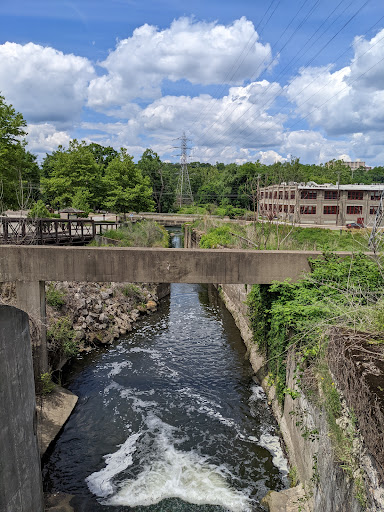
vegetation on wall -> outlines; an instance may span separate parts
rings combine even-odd
[[[362,329],[372,329],[372,308],[382,297],[384,281],[380,266],[374,260],[362,254],[351,257],[340,258],[332,254],[327,254],[322,258],[311,260],[312,273],[295,283],[287,281],[270,285],[254,285],[248,299],[251,320],[255,341],[266,356],[271,377],[276,386],[280,401],[284,399],[286,376],[286,355],[289,347],[295,345],[296,350],[304,355],[307,360],[319,355],[326,330],[331,325],[344,325]]]

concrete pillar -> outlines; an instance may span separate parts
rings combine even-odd
[[[32,356],[28,317],[26,313],[10,306],[2,305],[0,309],[0,442],[1,449],[0,464],[0,511],[5,512],[44,512],[41,472],[36,430],[36,408]]]
[[[31,330],[33,361],[35,380],[36,383],[40,382],[40,374],[48,372],[48,357],[46,333],[46,314],[45,291],[45,281],[36,281],[26,282],[18,281],[16,284],[17,307],[27,313],[31,320]]]

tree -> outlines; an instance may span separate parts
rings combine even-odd
[[[44,173],[46,177],[42,178],[42,181],[47,199],[52,205],[63,207],[72,205],[73,199],[86,192],[87,202],[95,208],[99,208],[103,200],[104,193],[103,186],[101,165],[97,163],[93,154],[84,141],[80,143],[75,139],[70,142],[68,150],[59,145],[58,150],[51,155],[48,155],[43,163]]]
[[[16,112],[12,105],[7,104],[4,97],[0,95],[0,177],[3,208],[14,208],[21,207],[19,198],[28,196],[32,199],[37,199],[39,195],[40,172],[36,160],[35,156],[26,150],[26,142],[23,138],[27,133],[25,129],[27,124],[21,113]],[[27,188],[28,192],[24,194]]]
[[[8,151],[12,149],[12,147],[23,144],[22,136],[23,138],[27,133],[24,129],[26,126],[26,122],[21,113],[16,112],[12,105],[6,105],[4,97],[0,95],[0,156],[4,155]]]
[[[154,207],[154,202],[152,198],[152,189],[150,185],[150,180],[148,176],[143,176],[140,168],[133,163],[133,159],[124,148],[121,148],[119,155],[111,161],[106,169],[103,179],[106,192],[106,197],[104,204],[107,209],[120,213],[126,213],[131,210],[138,211],[153,211]]]
[[[156,204],[156,208],[159,213],[163,212],[172,211],[175,200],[175,194],[176,184],[174,168],[162,162],[157,154],[150,149],[146,149],[138,163],[138,165],[144,176],[149,177],[153,192],[153,198]]]

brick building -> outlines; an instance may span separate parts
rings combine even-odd
[[[292,182],[260,188],[259,193],[259,215],[271,218],[275,217],[299,224],[344,225],[351,222],[355,222],[367,225],[372,225],[379,203],[381,195],[384,190],[384,184],[378,185],[335,185],[329,184],[319,185],[313,182],[297,184]]]

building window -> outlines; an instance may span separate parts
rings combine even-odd
[[[316,214],[316,206],[300,206],[300,214]]]
[[[381,196],[381,192],[377,191],[376,191],[372,193],[371,194],[371,200],[380,200]]]
[[[347,206],[347,214],[361,214],[362,212],[362,206]]]
[[[269,192],[269,198],[272,199],[272,192]]]
[[[329,191],[324,191],[324,199],[333,200],[337,200],[338,198],[338,191],[334,191],[333,190]]]
[[[284,205],[284,212],[287,213],[288,213],[288,205]]]
[[[370,215],[376,215],[378,207],[379,206],[370,206]]]
[[[295,192],[293,191],[291,191],[290,195],[290,199],[295,199]]]
[[[294,205],[290,205],[289,210],[290,213],[294,213]]]
[[[273,198],[276,199],[277,199],[277,191],[275,191],[273,195]]]
[[[284,196],[287,201],[288,199],[288,191],[285,191]]]
[[[302,190],[301,193],[301,199],[317,199],[317,191],[309,190]]]
[[[363,191],[358,191],[354,190],[356,191],[348,191],[348,200],[363,200]]]
[[[272,210],[272,204],[269,204],[269,210]]]
[[[337,214],[339,212],[339,208],[335,205],[332,205],[328,206],[324,206],[323,213],[326,214]]]
[[[277,198],[282,199],[283,199],[283,193],[281,190],[279,193],[279,197]]]
[[[260,192],[260,198],[264,198],[264,192]]]

